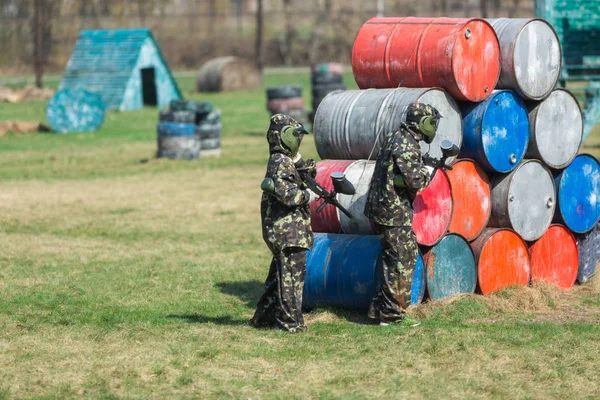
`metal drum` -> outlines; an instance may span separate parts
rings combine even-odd
[[[555,179],[557,190],[558,205],[555,220],[566,225],[570,229],[574,232],[579,233],[584,233],[592,229],[598,221],[600,217],[600,166],[597,160],[592,156],[588,154],[582,154],[577,156],[569,166],[558,174]]]
[[[413,228],[418,243],[427,246],[432,246],[439,242],[447,231],[449,227],[452,217],[453,204],[449,179],[445,172],[441,169],[437,169],[435,176],[430,183],[425,189],[418,193],[413,203],[414,212],[413,219]]]
[[[470,101],[481,101],[490,95],[496,84],[500,73],[500,48],[497,36],[489,23],[482,19],[424,18],[407,17],[405,18],[372,18],[361,27],[355,38],[352,53],[352,65],[355,78],[359,88],[434,87],[441,87],[449,91],[456,99]]]
[[[497,19],[487,19],[494,29],[499,39],[501,52],[501,72],[497,87],[503,89],[509,89],[513,90],[525,99],[538,100],[545,98],[556,85],[560,74],[561,62],[561,51],[559,39],[552,26],[547,22],[541,19],[528,19],[501,18]]]
[[[381,247],[378,239],[374,236],[323,234],[316,233],[313,248],[308,254],[306,276],[304,285],[303,306],[307,308],[312,308],[319,305],[336,306],[366,312],[375,293],[379,278],[377,276],[381,263],[380,259]],[[421,302],[425,291],[425,272],[422,259],[419,255],[413,278],[411,304],[417,304]]]
[[[471,160],[465,159],[461,159],[454,163],[451,170],[446,171],[450,183],[453,206],[452,216],[448,232],[457,233],[463,236],[468,240],[473,240],[478,236],[488,223],[491,213],[491,189],[488,176],[485,172],[478,164]]]
[[[597,264],[600,263],[600,224],[596,224],[595,228],[586,234],[580,236],[577,243],[579,252],[579,265],[577,277],[577,282],[584,284],[596,273]]]
[[[433,248],[423,255],[424,262],[426,267],[427,289],[430,297],[434,300],[461,293],[474,293],[477,281],[477,271],[473,252],[468,242],[462,236],[454,234],[448,234]]]
[[[440,122],[437,134],[431,145],[421,142],[421,153],[427,153],[436,158],[441,158],[440,143],[446,139],[460,146],[462,142],[462,119],[457,104],[447,93],[440,89],[417,89],[400,88],[396,89],[379,89],[339,91],[331,93],[324,98],[316,113],[313,127],[317,151],[322,159],[376,159],[379,149],[387,134],[397,131],[401,123],[405,120],[407,109],[410,103],[419,102],[429,104],[437,109],[443,117]]]
[[[199,158],[200,154],[200,139],[196,132],[196,125],[189,123],[163,122],[157,123],[157,138],[158,146],[157,157],[165,157],[175,159],[192,159]]]
[[[507,229],[485,229],[483,233],[471,244],[474,252],[477,265],[478,287],[480,292],[485,295],[516,285],[525,286],[529,283],[531,274],[531,265],[528,247],[522,238],[514,231]]]
[[[348,209],[353,216],[352,220],[343,213],[338,212],[342,231],[346,233],[359,234],[373,234],[374,232],[372,225],[369,220],[364,214],[364,210],[367,198],[368,191],[374,170],[375,162],[364,160],[358,160],[347,167],[345,171],[346,178],[352,183],[356,190],[354,195],[350,195],[338,194],[338,200],[344,207]]]
[[[62,89],[56,93],[50,100],[46,108],[47,119],[53,131],[57,133],[69,133],[92,132],[100,128],[104,120],[105,114],[105,106],[100,95],[95,93],[80,89]]]
[[[492,215],[490,219],[490,226],[511,228],[527,241],[533,241],[541,237],[551,223],[555,208],[556,199],[554,183],[551,174],[543,164],[536,160],[526,160],[509,174],[499,175],[492,180]]]
[[[556,89],[543,101],[529,104],[529,147],[526,154],[527,158],[535,158],[544,161],[550,168],[559,169],[566,167],[576,155],[582,142],[583,130],[583,120],[582,113],[577,100],[567,89]]]
[[[491,97],[480,103],[462,103],[461,108],[463,119],[464,134],[460,157],[473,159],[489,172],[496,172],[507,173],[514,169],[522,159],[525,154],[529,139],[529,124],[527,110],[522,100],[511,91],[495,91]]]
[[[572,233],[562,225],[553,224],[538,241],[531,245],[532,280],[534,284],[540,281],[544,281],[548,283],[554,284],[561,288],[566,289],[573,286],[577,277],[579,260],[576,240]]]

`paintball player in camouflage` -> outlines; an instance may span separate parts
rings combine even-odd
[[[414,103],[408,106],[406,119],[397,132],[388,134],[379,151],[364,211],[365,215],[373,221],[382,247],[382,266],[380,272],[380,286],[370,306],[368,317],[385,325],[390,322],[395,322],[403,320],[406,308],[410,305],[412,281],[418,255],[418,249],[415,235],[412,226],[413,212],[412,203],[417,192],[423,190],[431,181],[434,170],[423,163],[419,147],[419,141],[431,142],[435,136],[441,114],[432,106],[420,103]]]
[[[269,145],[270,156],[265,177],[261,185],[262,192],[261,211],[263,237],[273,256],[265,286],[265,291],[258,302],[256,311],[249,324],[257,328],[277,327],[290,332],[300,332],[306,330],[301,310],[304,280],[306,272],[306,251],[311,249],[313,242],[309,205],[311,194],[294,164],[302,160],[298,150],[304,134],[308,133],[302,125],[287,115],[277,114],[271,117],[267,138]],[[304,162],[303,168],[312,176],[316,176],[316,166],[314,160],[309,159]]]

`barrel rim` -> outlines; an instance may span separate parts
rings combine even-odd
[[[537,129],[539,110],[543,103],[552,96],[553,93],[561,91],[568,94],[576,105],[582,120],[581,133],[579,136],[579,142],[577,148],[579,149],[583,143],[584,127],[584,117],[579,102],[572,92],[565,88],[555,88],[548,93],[548,95],[535,106],[534,124],[529,126],[530,132]],[[559,165],[551,165],[545,160],[543,160],[544,164],[548,166],[550,169],[557,170],[567,168],[577,156],[586,153],[581,153],[575,152],[567,162]],[[538,144],[538,135],[534,135],[533,143],[537,154],[541,156]]]
[[[546,98],[555,90],[556,85],[560,78],[562,70],[562,46],[560,40],[556,31],[552,25],[547,21],[541,18],[525,18],[529,20],[523,24],[520,29],[518,34],[515,39],[514,43],[513,52],[513,60],[517,49],[517,44],[525,27],[530,23],[536,21],[542,22],[548,26],[553,34],[558,44],[559,52],[559,70],[551,86],[553,88],[544,95],[540,96],[532,96],[529,94],[524,92],[520,84],[517,85],[519,93],[519,95],[533,101],[537,101],[542,100]],[[515,81],[519,84],[516,73],[515,64],[513,61],[512,65],[512,72],[515,77]]]

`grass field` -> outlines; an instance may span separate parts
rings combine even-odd
[[[253,312],[271,259],[261,237],[259,212],[260,184],[268,155],[264,136],[268,121],[263,91],[209,95],[194,95],[192,77],[179,80],[187,97],[212,100],[224,114],[223,157],[193,161],[156,160],[156,108],[126,113],[110,112],[102,129],[94,134],[66,135],[43,134],[0,137],[0,398],[83,398],[106,399],[129,398],[322,398],[326,399],[401,398],[600,398],[600,297],[597,283],[563,292],[548,287],[513,289],[485,299],[471,295],[413,309],[411,322],[387,327],[363,325],[364,315],[322,309],[306,315],[310,331],[296,336],[276,331],[256,331],[244,324]],[[44,120],[44,102],[24,104],[0,104],[0,120],[17,119]],[[299,82],[309,104],[308,74],[267,74],[266,85]],[[591,136],[588,149],[600,156],[600,132]],[[310,135],[302,148],[303,155],[317,157]]]

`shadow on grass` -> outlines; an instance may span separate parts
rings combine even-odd
[[[231,316],[226,316],[210,317],[199,314],[190,314],[178,315],[172,314],[167,316],[167,318],[180,319],[186,322],[191,323],[211,323],[217,325],[221,325],[238,326],[247,324],[246,320],[232,318]]]
[[[263,282],[255,280],[251,281],[229,281],[216,283],[216,286],[222,293],[238,297],[242,301],[244,302],[247,308],[254,309],[260,296],[262,295],[265,287]]]

